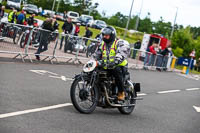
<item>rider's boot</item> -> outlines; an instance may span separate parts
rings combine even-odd
[[[118,92],[118,100],[124,100],[125,96],[125,92],[124,91],[122,92]]]

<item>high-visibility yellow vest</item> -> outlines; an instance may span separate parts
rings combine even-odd
[[[12,21],[14,12],[12,12],[14,11],[10,12],[8,18],[8,22],[11,22]]]
[[[102,57],[104,64],[108,64],[108,62],[112,62],[111,63],[115,61],[114,59],[115,59],[117,47],[117,42],[119,41],[115,40],[112,45],[110,51],[109,55],[107,56],[106,46],[105,42],[102,42],[101,46],[102,50],[101,48],[102,52]],[[126,66],[128,62],[126,59],[122,62],[123,63],[116,65],[119,66]],[[104,67],[104,69],[107,69],[107,67]]]

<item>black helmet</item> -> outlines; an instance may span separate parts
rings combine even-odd
[[[116,36],[116,32],[115,28],[111,27],[112,26],[108,26],[104,28],[103,28],[101,32],[102,36],[106,35],[110,35],[110,38],[108,39],[103,38],[103,41],[107,43],[113,42],[115,40]]]

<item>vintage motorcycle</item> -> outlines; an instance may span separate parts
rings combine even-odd
[[[99,37],[94,38],[98,41],[91,41],[91,42],[87,48],[86,55],[87,58],[92,56],[96,51],[99,46],[101,45],[101,41],[102,41],[101,37],[97,36]]]
[[[106,65],[101,62],[103,61],[98,61],[90,60],[84,65],[82,73],[74,77],[74,80],[71,86],[70,92],[71,100],[73,104],[74,107],[81,113],[83,113],[88,114],[93,112],[97,106],[105,108],[118,108],[119,111],[123,114],[130,114],[134,109],[136,104],[136,100],[138,100],[142,99],[141,97],[137,97],[137,92],[140,92],[140,84],[138,83],[133,83],[130,79],[130,75],[128,71],[124,73],[124,78],[125,96],[125,100],[122,101],[118,100],[117,93],[119,92],[115,83],[115,79],[109,72],[102,68]]]
[[[67,40],[66,38],[66,43],[64,47],[64,52],[66,53],[69,49],[71,53],[74,52],[80,51],[78,52],[82,53],[86,52],[86,47],[82,39],[77,37],[71,36],[69,36]]]
[[[2,23],[0,25],[0,36],[5,37],[12,38],[13,39],[13,43],[16,44],[17,44],[19,40],[22,33],[22,28],[19,27],[12,24]]]

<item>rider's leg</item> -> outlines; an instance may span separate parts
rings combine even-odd
[[[122,66],[118,66],[113,69],[113,73],[112,73],[115,78],[115,81],[118,88],[118,99],[120,100],[124,100],[125,95],[124,90],[124,85],[123,78],[124,80],[123,67]]]

